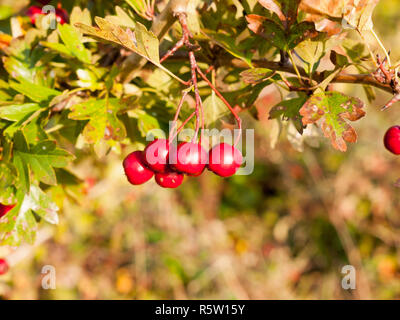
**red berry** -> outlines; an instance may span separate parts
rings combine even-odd
[[[6,260],[4,259],[0,259],[0,275],[3,275],[7,273],[9,269],[9,266]]]
[[[154,174],[150,169],[145,166],[143,159],[143,151],[136,151],[131,153],[127,156],[123,162],[123,166],[125,171],[125,173],[129,182],[134,185],[138,185],[142,184],[146,182],[152,178]]]
[[[204,171],[203,169],[202,171],[194,174],[186,174],[189,176],[193,177],[197,177],[201,175]]]
[[[170,172],[160,173],[156,173],[155,178],[157,184],[164,188],[174,188],[178,187],[182,183],[184,176],[183,174],[177,172],[169,171]]]
[[[156,139],[147,146],[144,151],[144,160],[148,167],[152,169],[153,171],[161,173],[168,171],[168,162],[169,144],[168,140],[164,139]]]
[[[208,168],[216,174],[222,177],[228,177],[234,175],[243,162],[243,158],[241,153],[238,149],[233,146],[226,143],[222,143],[215,146],[210,150],[209,155],[209,161]]]
[[[43,15],[49,13],[47,12],[43,12],[41,7],[36,6],[31,6],[28,10],[27,12],[27,16],[30,17],[32,24],[35,24],[36,20],[39,15]],[[55,11],[56,21],[61,24],[68,22],[68,14],[66,10],[59,7]]]
[[[7,214],[7,213],[15,207],[15,205],[6,205],[0,204],[0,218]]]
[[[192,175],[197,175],[203,172],[208,159],[208,155],[206,151],[200,144],[188,142],[184,142],[179,144],[175,152],[170,154],[169,159],[170,165],[174,170]]]
[[[68,19],[68,14],[66,10],[61,8],[57,8],[55,12],[57,22],[61,24],[67,23],[69,18]]]
[[[30,17],[32,24],[35,24],[36,19],[38,16],[43,14],[42,9],[40,7],[36,6],[30,6],[27,12],[27,16]]]
[[[396,125],[398,126],[393,126],[388,129],[385,134],[384,139],[384,144],[386,148],[386,149],[395,154],[398,155],[400,154],[400,126]]]

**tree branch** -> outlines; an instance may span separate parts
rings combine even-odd
[[[342,72],[335,77],[332,82],[337,83],[362,84],[372,86],[392,94],[394,93],[390,84],[386,84],[378,81],[372,75],[366,74],[351,74]],[[286,72],[295,75],[296,73],[294,69],[291,65],[283,65],[279,62],[275,62],[266,60],[253,60],[252,63],[255,67],[266,68],[276,71]],[[227,65],[243,69],[248,69],[249,67],[247,63],[239,59],[229,59],[225,55],[218,60],[219,65]],[[188,60],[188,55],[184,52],[178,52],[168,59],[172,60]],[[324,74],[320,72],[315,72],[312,79],[321,83],[324,79]],[[305,70],[299,66],[298,68],[300,75],[308,79],[309,77]],[[198,57],[197,60],[204,62],[210,62]]]
[[[176,14],[180,12],[185,12],[189,0],[170,0],[166,6],[160,14],[156,16],[150,29],[157,37],[160,41],[162,39],[177,19]],[[136,54],[132,53],[122,64],[121,73],[119,76],[119,81],[126,83],[130,82],[134,77],[137,70],[141,69],[145,65],[147,61]]]
[[[349,74],[344,72],[338,74],[333,80],[332,82],[337,83],[350,83],[370,85],[385,91],[392,94],[394,93],[392,88],[389,84],[385,84],[378,81],[371,75],[365,74]],[[255,67],[259,67],[266,68],[277,71],[281,71],[293,74],[296,74],[295,69],[290,65],[282,65],[278,62],[273,62],[265,60],[254,60],[252,62]],[[237,59],[232,59],[232,65],[239,68],[248,68],[247,64],[241,60]],[[320,72],[315,72],[313,75],[313,80],[321,83],[324,79],[324,74]],[[308,77],[306,71],[302,68],[297,67],[301,76]]]

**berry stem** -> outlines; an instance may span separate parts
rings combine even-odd
[[[208,79],[198,66],[197,67],[197,71],[200,76],[204,79],[210,87],[217,95],[223,102],[228,108],[233,115],[238,125],[239,133],[238,137],[236,138],[234,146],[235,145],[236,146],[240,139],[242,128],[242,124],[241,119],[234,110],[229,103],[222,95],[218,90]]]
[[[163,63],[167,58],[171,56],[184,45],[185,41],[185,39],[183,36],[175,45],[175,46],[166,52],[164,56],[160,59],[160,63]]]
[[[174,139],[176,135],[173,136],[173,138],[171,138],[172,136],[172,134],[176,127],[178,118],[182,107],[185,99],[188,93],[187,89],[186,91],[185,89],[182,94],[182,96],[178,105],[177,110],[174,117],[173,124],[170,130],[169,135],[169,143]]]
[[[192,81],[194,89],[196,105],[195,113],[196,115],[196,119],[195,134],[192,141],[194,142],[197,140],[198,134],[200,127],[200,106],[202,103],[199,92],[198,88],[197,77],[196,68],[198,68],[193,51],[189,52],[190,63],[191,65]]]

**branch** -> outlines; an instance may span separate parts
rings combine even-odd
[[[189,0],[170,0],[162,12],[157,16],[155,18],[152,25],[151,30],[157,37],[160,41],[162,39],[177,19],[176,14],[180,12],[185,12]],[[122,70],[119,76],[121,82],[128,83],[134,78],[136,71],[142,68],[146,64],[146,60],[141,58],[138,54],[132,53],[123,63],[121,69]]]
[[[370,85],[385,91],[392,94],[394,93],[392,88],[389,84],[385,84],[378,81],[371,75],[365,74],[349,74],[344,72],[338,74],[333,80],[332,82],[339,83],[352,83]],[[273,62],[265,60],[255,60],[251,63],[256,67],[261,67],[266,68],[277,71],[281,71],[293,74],[297,74],[295,70],[291,65],[282,65],[278,62]],[[241,60],[237,59],[232,59],[232,65],[239,68],[248,68],[247,64]],[[320,72],[315,72],[312,79],[318,82],[322,82],[324,78],[324,74]],[[306,71],[302,68],[297,67],[301,76],[308,77]]]
[[[342,72],[335,77],[332,82],[337,83],[362,84],[372,86],[392,94],[394,93],[390,84],[386,84],[379,81],[374,78],[373,75],[365,74],[351,74]],[[293,67],[287,64],[283,65],[279,62],[275,62],[266,60],[253,60],[252,63],[254,67],[267,68],[276,71],[286,72],[295,75],[296,73]],[[247,69],[249,68],[248,64],[241,60],[236,58],[232,59],[228,58],[225,55],[218,60],[219,65],[227,65],[243,69]],[[178,53],[180,52],[174,54],[170,59],[173,60],[187,60],[188,56],[186,52]],[[313,75],[313,80],[321,83],[324,79],[324,74],[320,72],[315,72]],[[298,68],[300,75],[308,79],[309,77],[305,70],[299,66]],[[210,62],[198,57],[197,60],[204,62]]]

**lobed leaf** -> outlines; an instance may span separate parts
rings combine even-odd
[[[68,24],[58,24],[58,31],[61,38],[66,48],[71,55],[75,57],[82,62],[89,64],[91,61],[91,55],[90,51],[85,48],[81,40],[80,34],[78,30],[72,26]],[[58,47],[59,50],[62,47]]]
[[[46,221],[52,224],[58,224],[58,213],[59,209],[55,203],[36,185],[31,185],[28,194],[20,191],[17,194],[17,205],[4,217],[0,223],[0,243],[15,246],[20,244],[25,241],[32,245],[36,239],[37,223],[34,213]]]
[[[343,152],[347,150],[346,142],[353,143],[357,141],[357,135],[355,130],[345,121],[355,121],[363,117],[365,114],[364,108],[365,104],[358,98],[350,97],[338,92],[326,92],[320,91],[309,98],[300,110],[300,114],[304,117],[302,119],[303,125],[312,124],[318,122],[325,136],[330,139],[334,148]]]
[[[82,103],[74,105],[71,109],[72,111],[68,117],[74,120],[89,120],[84,129],[83,134],[88,143],[97,143],[103,138],[121,141],[126,137],[126,130],[124,125],[117,117],[118,112],[125,107],[116,97],[111,99],[102,99],[100,100],[92,99]]]
[[[38,102],[44,102],[48,101],[52,99],[56,96],[62,93],[57,90],[53,89],[30,82],[24,79],[20,78],[18,82],[10,81],[10,87],[18,92],[23,94],[28,97],[33,101]]]
[[[57,148],[55,141],[46,140],[42,141],[35,145],[29,146],[24,135],[20,130],[14,136],[14,154],[13,161],[19,176],[19,183],[22,189],[26,191],[30,189],[32,177],[34,179],[50,185],[56,185],[57,182],[54,168],[58,168],[65,167],[73,157],[70,153],[64,150]]]

